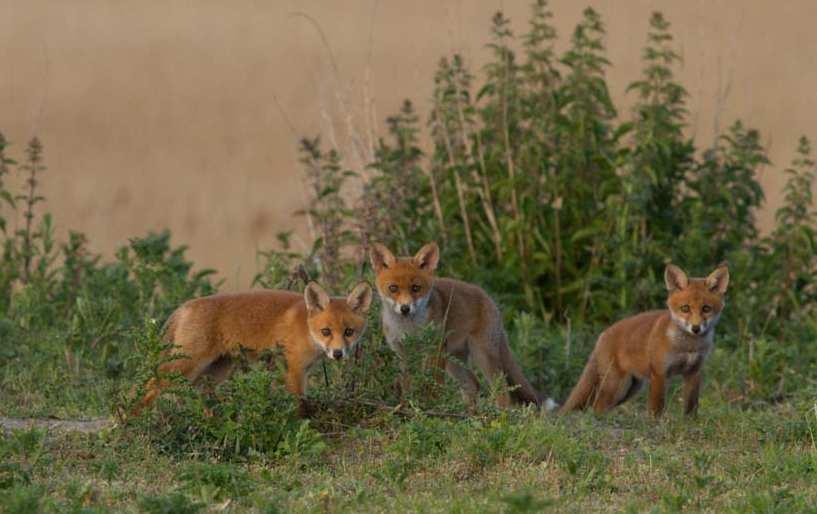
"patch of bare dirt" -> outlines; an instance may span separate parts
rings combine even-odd
[[[50,418],[16,418],[0,417],[0,425],[5,433],[14,430],[28,430],[32,428],[40,428],[49,431],[72,431],[84,433],[94,433],[113,426],[113,420],[103,418],[84,420],[66,420]]]

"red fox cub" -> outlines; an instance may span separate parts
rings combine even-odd
[[[463,361],[470,357],[491,382],[503,373],[509,386],[513,388],[510,394],[517,402],[540,404],[539,396],[526,379],[511,353],[498,308],[485,292],[477,286],[456,280],[435,277],[433,273],[439,262],[439,249],[436,243],[428,243],[412,258],[397,258],[383,245],[375,244],[370,251],[370,258],[376,277],[376,287],[382,302],[382,324],[387,342],[398,355],[404,357],[406,351],[402,344],[403,336],[431,323],[441,327],[446,335],[445,348],[447,353]],[[478,381],[472,372],[449,357],[444,364],[446,371],[461,385],[466,400],[473,406],[479,389]],[[497,397],[499,407],[508,407],[511,399],[506,392]]]
[[[302,295],[288,291],[264,290],[239,293],[226,293],[190,300],[178,308],[169,318],[164,339],[175,344],[174,353],[183,355],[178,359],[163,364],[159,370],[164,373],[178,372],[193,382],[205,373],[219,382],[228,377],[232,367],[231,358],[237,355],[242,348],[248,351],[251,358],[257,356],[261,351],[277,346],[282,348],[287,367],[286,388],[301,401],[301,412],[307,408],[302,400],[305,393],[309,370],[324,354],[335,361],[346,357],[365,329],[366,317],[373,295],[371,287],[366,283],[359,283],[345,299],[329,297],[323,288],[314,282],[310,282]],[[151,382],[139,408],[146,406],[159,394],[161,388],[168,385],[166,381]]]
[[[690,278],[679,268],[671,264],[665,269],[665,282],[669,294],[667,302],[668,310],[649,311],[617,322],[601,334],[578,383],[560,411],[566,412],[591,406],[598,412],[603,412],[624,402],[634,395],[646,379],[650,382],[649,407],[653,415],[659,416],[664,409],[667,379],[675,375],[683,375],[683,395],[686,415],[694,414],[697,409],[703,362],[713,346],[714,332],[724,306],[724,297],[729,281],[728,266],[724,262],[705,278]]]

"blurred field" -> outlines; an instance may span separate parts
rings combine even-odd
[[[346,120],[339,98],[362,128],[364,86],[373,100],[378,124],[406,97],[414,99],[425,119],[434,68],[439,57],[458,49],[470,60],[482,62],[491,14],[501,6],[521,33],[528,15],[529,1],[487,2],[423,1],[413,2],[202,2],[188,3],[87,1],[81,3],[0,1],[0,58],[5,65],[0,87],[1,126],[9,139],[20,144],[36,133],[44,141],[49,171],[44,190],[62,236],[69,227],[89,233],[94,249],[108,254],[129,236],[168,226],[177,240],[191,245],[190,257],[199,265],[219,269],[228,288],[247,287],[254,271],[256,249],[272,246],[276,231],[304,224],[291,216],[302,204],[295,142],[298,135],[314,135]],[[587,3],[597,8],[608,26],[609,83],[617,104],[626,115],[624,87],[638,72],[649,12],[661,9],[670,21],[686,62],[678,77],[691,93],[692,132],[701,144],[739,115],[762,132],[774,165],[761,176],[769,201],[760,222],[767,227],[782,183],[778,170],[787,163],[799,134],[816,137],[813,120],[817,110],[817,32],[812,31],[817,5],[809,0],[743,2],[740,10],[730,1],[552,1],[562,46]],[[306,13],[322,27],[338,70],[314,25],[292,12]]]

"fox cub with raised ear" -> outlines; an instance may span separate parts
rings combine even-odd
[[[713,346],[715,329],[725,305],[725,295],[729,281],[728,267],[724,262],[705,278],[690,278],[679,268],[671,264],[665,269],[665,282],[668,292],[667,309],[646,312],[618,321],[601,333],[580,379],[562,408],[564,412],[592,407],[596,412],[602,412],[621,404],[633,396],[645,381],[649,381],[649,408],[653,415],[660,416],[665,406],[667,380],[676,375],[683,376],[683,394],[685,414],[690,415],[697,411],[703,363]]]
[[[366,317],[373,295],[371,287],[365,282],[357,285],[346,298],[330,298],[324,289],[315,282],[310,282],[306,287],[303,295],[288,291],[265,290],[237,293],[224,293],[191,300],[179,307],[169,318],[164,336],[165,341],[175,344],[171,352],[181,357],[163,364],[160,368],[161,373],[179,372],[192,382],[206,374],[221,383],[232,372],[232,360],[243,348],[250,359],[255,358],[264,350],[281,346],[286,362],[286,388],[299,399],[302,414],[307,410],[303,398],[306,391],[308,374],[313,365],[324,355],[335,361],[347,357],[365,329]],[[148,383],[148,391],[141,401],[139,409],[150,403],[168,383],[163,380]]]
[[[483,290],[475,285],[452,279],[435,277],[434,273],[439,261],[439,249],[436,243],[428,243],[413,257],[398,258],[382,244],[374,244],[370,252],[370,260],[376,276],[376,287],[382,302],[382,324],[387,342],[398,355],[405,357],[403,337],[430,323],[442,328],[445,338],[445,353],[462,361],[470,358],[491,382],[502,374],[511,388],[510,395],[501,392],[496,401],[501,408],[509,406],[512,398],[518,402],[540,405],[540,397],[530,384],[512,355],[497,306]],[[472,372],[454,359],[446,357],[443,363],[446,370],[461,386],[466,400],[473,406],[479,389],[478,381]]]

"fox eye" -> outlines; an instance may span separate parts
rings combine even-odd
[[[711,306],[707,305],[704,305],[702,308],[702,312],[704,313],[708,313],[712,310]]]
[[[321,332],[323,336],[327,337],[331,336],[331,330],[328,328],[323,328],[321,331]]]
[[[388,288],[390,292],[395,293],[399,290],[398,286],[394,284],[390,284]]]
[[[421,288],[419,285],[415,284],[411,286],[411,291],[414,293],[420,292]]]
[[[347,338],[352,336],[354,332],[355,331],[351,328],[346,328],[344,332],[344,336],[347,337]]]
[[[688,313],[690,312],[690,308],[689,305],[684,305],[679,309],[684,313]]]

